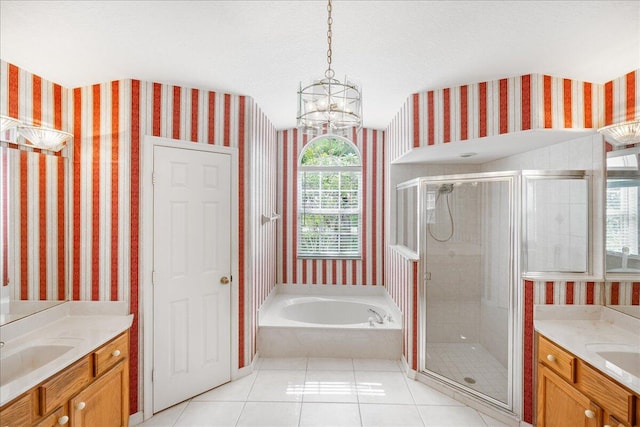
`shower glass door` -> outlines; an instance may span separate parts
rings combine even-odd
[[[512,196],[512,177],[472,179],[466,174],[463,179],[449,181],[440,176],[436,181],[426,179],[422,184],[423,206],[423,224],[425,248],[423,255],[426,281],[424,297],[426,308],[423,318],[426,323],[424,330],[425,367],[428,374],[508,408],[511,404],[510,370],[512,363],[510,359],[512,328],[511,303],[513,218],[511,202]]]

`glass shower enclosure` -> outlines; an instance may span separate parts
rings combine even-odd
[[[423,375],[516,414],[521,411],[523,375],[523,310],[521,273],[531,277],[543,277],[550,272],[559,277],[590,276],[593,272],[593,243],[597,240],[590,237],[592,179],[586,171],[553,171],[494,172],[421,177],[396,185],[395,243],[408,258],[418,260],[421,278],[418,290],[418,327],[420,370]]]
[[[471,178],[423,182],[424,206],[424,228],[425,256],[423,260],[426,278],[425,301],[426,305],[425,352],[424,368],[429,372],[505,406],[511,406],[511,375],[512,315],[513,226],[514,218],[512,206],[513,176],[484,177],[478,176]]]
[[[421,345],[421,370],[425,375],[477,396],[507,410],[513,410],[513,371],[515,352],[513,348],[515,300],[514,285],[516,210],[514,200],[518,179],[517,173],[485,173],[417,178],[397,186],[396,241],[419,259],[423,285],[419,290],[420,317],[419,338]]]

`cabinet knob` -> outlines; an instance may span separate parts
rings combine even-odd
[[[115,357],[117,357],[121,355],[121,351],[117,349],[116,350],[112,352],[112,356]]]
[[[84,409],[86,405],[85,402],[80,402],[76,405],[76,409],[78,410],[82,410]]]
[[[548,354],[547,357],[546,357],[549,362],[555,362],[557,359],[554,355],[550,354]]]
[[[591,410],[587,410],[589,409],[585,410],[585,415],[586,417],[591,419],[595,418],[596,414]]]
[[[69,420],[69,416],[65,415],[58,419],[58,425],[63,425],[67,424]]]

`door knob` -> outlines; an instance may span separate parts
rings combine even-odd
[[[220,279],[220,283],[224,285],[229,284],[230,281],[228,277],[224,276]]]

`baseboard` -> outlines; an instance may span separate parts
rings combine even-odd
[[[232,373],[231,380],[234,381],[249,375],[256,370],[260,357],[257,351],[252,361],[249,365],[242,368]]]
[[[143,413],[144,412],[140,411],[129,416],[129,426],[134,426],[143,423],[144,419]]]
[[[405,356],[403,355],[400,360],[402,364],[402,367],[403,371],[407,377],[408,378],[414,380],[416,380],[417,371],[413,370],[409,365],[407,361]]]

